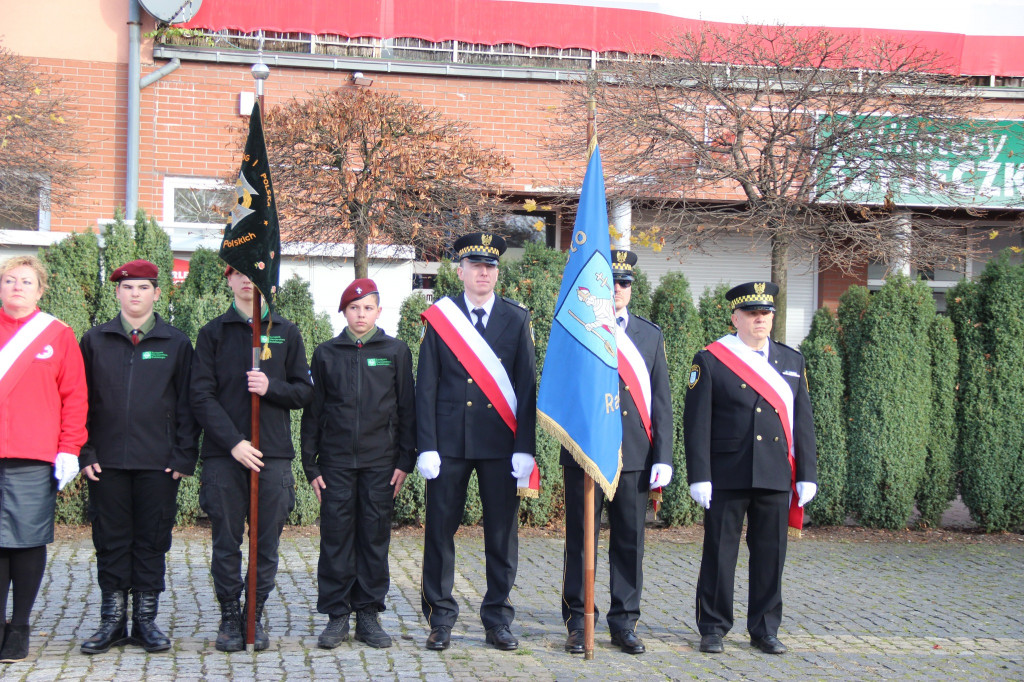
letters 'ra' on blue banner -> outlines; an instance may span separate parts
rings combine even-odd
[[[621,468],[621,419],[618,408],[619,383],[615,334],[614,286],[610,264],[610,242],[603,174],[599,150],[595,147],[586,172],[566,267],[563,276],[539,388],[538,409],[540,424],[570,452],[576,461],[600,486],[608,499],[614,496]]]

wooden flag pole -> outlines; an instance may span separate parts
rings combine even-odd
[[[583,521],[584,549],[584,645],[585,649],[584,656],[585,660],[592,660],[594,656],[595,624],[595,567],[596,563],[595,552],[595,482],[589,474],[584,473],[583,486],[583,504],[584,508]]]
[[[246,618],[246,640],[247,651],[254,649],[255,639],[258,551],[258,515],[259,493],[259,471],[250,470],[249,523],[249,555],[247,575]],[[252,370],[260,370],[260,363],[262,320],[262,297],[258,288],[253,287],[252,362]],[[251,445],[259,451],[260,443],[259,433],[260,407],[260,396],[256,393],[251,393]]]
[[[595,482],[589,474],[584,471],[583,492],[584,580],[584,660],[592,660],[594,656],[595,619],[594,604],[596,551],[595,544]],[[590,86],[592,94],[588,102],[587,129],[588,145],[587,155],[588,161],[596,146],[596,101],[593,92],[595,85],[592,80]]]
[[[256,604],[257,596],[258,538],[259,474],[258,470],[250,470],[249,526],[249,557],[247,570],[246,625],[246,635],[245,639],[247,651],[255,651]],[[262,297],[260,289],[253,285],[252,334],[252,370],[260,370],[260,364],[262,325]],[[262,63],[262,33],[261,33],[259,61],[252,67],[252,74],[256,82],[256,95],[259,106],[258,112],[261,119],[264,105],[263,83],[269,75],[269,69]],[[260,396],[256,393],[251,393],[251,444],[254,449],[260,450]]]

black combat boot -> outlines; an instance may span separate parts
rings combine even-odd
[[[236,652],[244,650],[245,646],[242,630],[242,624],[238,598],[220,601],[221,620],[215,646],[218,651],[229,652]]]
[[[254,651],[261,651],[266,650],[269,646],[269,638],[263,626],[263,619],[264,607],[269,595],[257,595],[255,606],[255,620]],[[248,607],[246,603],[246,608],[243,612],[243,619],[246,619],[246,625],[247,627]]]
[[[374,648],[387,648],[392,646],[392,638],[382,629],[376,607],[371,606],[358,610],[356,614],[357,618],[354,638]]]
[[[130,643],[142,646],[147,652],[152,653],[165,651],[171,648],[171,641],[160,629],[155,622],[158,609],[159,592],[133,592],[132,626],[130,639]]]
[[[92,654],[105,653],[113,646],[124,644],[128,639],[126,624],[126,599],[127,593],[123,591],[102,592],[101,613],[101,621],[99,629],[90,637],[83,642],[80,649],[83,654]]]

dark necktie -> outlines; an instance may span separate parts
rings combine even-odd
[[[474,325],[478,332],[482,335],[484,334],[485,328],[483,321],[484,316],[487,312],[481,308],[476,308],[471,312],[478,317]]]
[[[138,329],[133,329],[131,333],[131,338],[133,345],[138,345],[140,338]]]
[[[759,351],[755,351],[758,355],[765,359],[766,359],[766,352],[763,350],[757,350]]]
[[[624,316],[621,316],[617,318],[617,320],[618,326],[623,329],[625,329],[625,320]]]

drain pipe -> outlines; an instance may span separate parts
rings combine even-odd
[[[128,0],[129,6],[128,102],[127,123],[128,127],[127,134],[126,182],[125,218],[129,221],[134,221],[138,206],[140,140],[140,110],[141,90],[158,81],[180,67],[180,60],[176,58],[144,78],[141,78],[141,12],[138,0]]]

